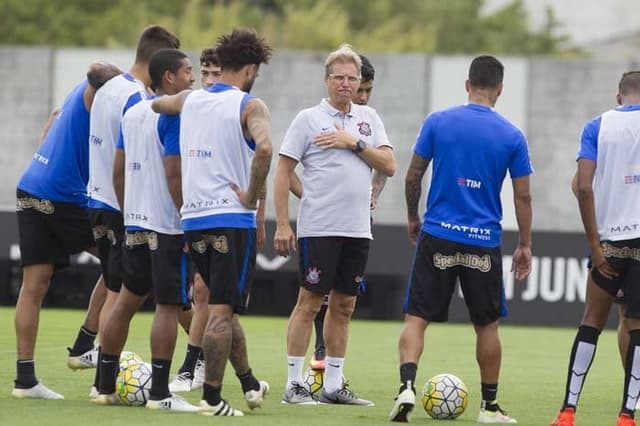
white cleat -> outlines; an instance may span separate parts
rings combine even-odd
[[[89,394],[89,399],[92,400],[93,400],[98,397],[99,393],[96,387],[94,386],[92,386],[90,391]]]
[[[224,400],[223,400],[218,404],[214,406],[209,405],[206,400],[201,400],[200,405],[200,412],[202,415],[213,416],[244,416],[243,412],[232,407]]]
[[[414,392],[409,386],[405,390],[398,394],[399,395],[395,398],[395,402],[389,417],[390,421],[395,422],[409,422],[411,419],[411,413],[415,405],[415,401],[416,397]]]
[[[260,386],[260,390],[252,390],[245,392],[244,397],[247,403],[248,407],[252,410],[256,408],[260,408],[263,404],[265,395],[269,392],[270,386],[268,382],[264,381],[259,381]]]
[[[293,382],[291,387],[286,388],[282,398],[282,404],[297,405],[316,405],[319,403],[308,390],[297,382]]]
[[[169,385],[169,391],[172,393],[184,392],[188,392],[192,390],[193,381],[188,372],[184,372],[177,375],[173,381]]]
[[[69,355],[67,363],[68,367],[73,370],[85,369],[96,368],[98,359],[98,347],[94,346],[93,348],[79,355],[75,356]]]
[[[199,359],[196,364],[194,371],[194,376],[193,381],[191,386],[191,390],[194,390],[202,388],[205,380],[205,362]]]
[[[25,399],[25,398],[38,399],[46,399],[55,400],[64,399],[64,396],[53,391],[48,388],[41,383],[39,383],[34,386],[26,389],[14,388],[11,393],[14,398]]]
[[[199,412],[201,409],[198,407],[189,403],[185,399],[180,396],[172,394],[168,397],[161,400],[148,400],[146,404],[146,408],[154,410],[161,410],[181,412]]]
[[[113,405],[121,405],[120,399],[115,392],[110,394],[99,394],[93,399],[90,401],[98,405],[112,406]]]
[[[492,411],[481,409],[477,421],[478,423],[489,424],[516,424],[517,420],[508,416],[507,413],[500,409],[496,411]]]

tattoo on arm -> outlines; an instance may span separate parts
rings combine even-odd
[[[407,208],[407,213],[409,218],[418,217],[418,205],[420,200],[422,179],[429,165],[429,160],[424,159],[423,157],[414,153],[405,178],[405,193]]]
[[[256,152],[252,162],[250,183],[248,192],[252,201],[258,200],[261,196],[265,187],[265,181],[270,167],[272,151],[272,145],[270,137],[270,127],[269,122],[270,116],[268,108],[261,100],[255,98],[248,102],[245,108],[246,126],[246,133],[255,141],[256,147]]]

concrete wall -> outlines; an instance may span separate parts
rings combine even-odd
[[[585,60],[561,60],[542,58],[502,58],[506,68],[504,96],[498,101],[497,110],[521,127],[528,137],[533,164],[536,171],[532,179],[534,203],[534,229],[548,231],[581,231],[576,205],[569,190],[570,179],[575,170],[575,159],[582,127],[587,120],[614,105],[617,82],[626,65],[622,63],[598,63]],[[0,134],[4,135],[0,157],[0,207],[13,209],[16,182],[36,147],[38,137],[50,110],[61,103],[68,91],[84,76],[88,62],[95,59],[107,59],[127,70],[133,57],[133,51],[112,50],[26,48],[0,48],[0,91],[4,106],[0,113]],[[375,222],[387,224],[403,224],[405,216],[403,179],[417,133],[424,118],[430,110],[465,102],[464,80],[470,57],[445,57],[414,54],[399,55],[369,55],[376,69],[376,82],[371,104],[379,111],[394,146],[398,164],[397,176],[389,180],[374,216]],[[277,150],[289,124],[299,110],[317,103],[326,93],[322,78],[324,53],[279,51],[269,65],[262,68],[253,93],[266,101],[272,112],[272,137]],[[515,229],[515,221],[510,194],[512,184],[507,180],[504,185],[505,229]],[[197,68],[198,52],[189,52]],[[297,208],[293,200],[290,211],[294,218]],[[271,204],[267,215],[273,219],[274,213]]]

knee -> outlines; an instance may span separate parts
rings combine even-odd
[[[343,319],[349,320],[354,312],[355,306],[356,296],[342,296],[338,297],[332,296],[329,302],[329,309],[333,315],[337,316]]]
[[[209,301],[209,290],[202,280],[195,279],[193,287],[193,300],[196,305],[208,305]]]

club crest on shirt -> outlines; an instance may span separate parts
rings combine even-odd
[[[319,268],[311,267],[309,269],[308,267],[305,277],[305,281],[310,284],[317,284],[319,283],[322,272]]]
[[[363,121],[358,123],[357,124],[359,133],[362,135],[367,136],[371,136],[372,133],[370,125],[368,122]]]

